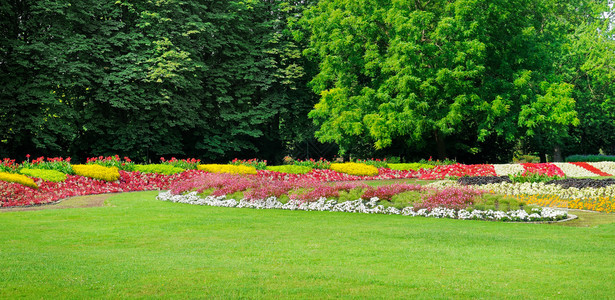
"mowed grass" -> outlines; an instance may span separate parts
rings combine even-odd
[[[326,298],[577,298],[608,298],[615,295],[615,227],[613,223],[583,228],[541,224],[521,224],[342,213],[219,208],[155,201],[156,191],[113,195],[103,207],[78,208],[0,213],[0,298]]]

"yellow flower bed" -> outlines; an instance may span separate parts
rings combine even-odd
[[[0,172],[0,180],[3,181],[17,183],[26,186],[34,188],[38,188],[37,184],[30,178],[24,175],[8,173],[6,172]]]
[[[214,164],[213,164],[203,164],[198,166],[198,169],[213,173],[219,173],[240,174],[257,174],[256,168],[251,166],[239,165]]]
[[[361,176],[373,176],[378,175],[378,169],[374,166],[369,165],[360,163],[333,163],[330,165],[330,169],[338,172],[352,175]]]
[[[120,175],[117,167],[106,167],[98,165],[92,164],[94,165],[72,165],[73,170],[76,175],[98,179],[108,181],[115,181],[119,179]]]
[[[589,210],[601,212],[611,213],[615,212],[615,200],[611,197],[596,197],[598,198],[586,199],[576,199],[569,202],[568,208],[572,209]]]
[[[547,207],[566,208],[570,205],[567,199],[562,199],[556,195],[516,195],[515,197],[520,200],[530,205],[536,205],[542,207]]]
[[[611,213],[615,212],[615,199],[611,197],[601,197],[577,199],[572,200],[562,199],[556,195],[517,195],[516,198],[521,200],[528,204],[534,204],[543,207],[547,207],[564,208],[586,210],[601,212]]]

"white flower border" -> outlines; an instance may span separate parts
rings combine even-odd
[[[291,200],[284,204],[273,197],[262,200],[244,200],[226,199],[226,196],[208,196],[203,198],[198,196],[196,192],[179,195],[174,195],[167,191],[161,191],[157,197],[158,200],[197,205],[202,205],[220,207],[228,207],[262,209],[274,209],[316,211],[327,211],[374,214],[391,214],[409,216],[416,216],[470,220],[482,220],[505,221],[521,222],[554,221],[565,219],[569,216],[566,211],[550,208],[543,208],[530,214],[523,210],[519,210],[506,212],[489,210],[485,211],[477,210],[470,211],[450,209],[439,207],[429,211],[422,209],[416,211],[411,207],[406,207],[400,210],[393,207],[386,208],[382,205],[377,204],[379,199],[375,197],[367,201],[360,199],[338,203],[337,201],[323,198],[313,202],[306,202]]]

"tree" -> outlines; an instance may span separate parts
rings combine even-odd
[[[424,152],[435,151],[441,158],[447,154],[468,159],[478,155],[492,157],[497,160],[507,160],[518,139],[523,138],[529,148],[545,153],[561,146],[572,127],[579,124],[574,96],[574,84],[566,80],[567,71],[559,67],[560,57],[566,53],[565,42],[576,27],[596,13],[581,1],[575,6],[553,1],[532,1],[520,0],[505,2],[485,0],[479,1],[368,1],[323,0],[306,13],[303,23],[310,32],[310,46],[304,53],[319,62],[319,72],[310,83],[321,99],[310,115],[319,127],[317,134],[320,140],[337,142],[343,151],[353,152],[353,145],[372,144],[374,149],[383,149],[400,139],[407,141],[407,149],[417,148]],[[498,147],[491,147],[496,140]]]

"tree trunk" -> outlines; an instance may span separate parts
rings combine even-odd
[[[557,146],[554,146],[553,155],[553,161],[556,162],[562,162],[563,160],[562,155],[561,148],[559,145],[555,145]]]
[[[445,137],[439,133],[440,132],[436,130],[434,133],[435,138],[437,147],[437,151],[438,159],[443,160],[447,158],[446,152]]]

